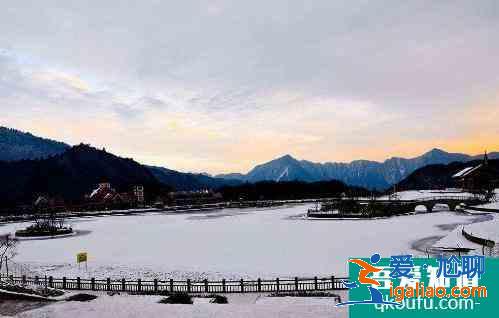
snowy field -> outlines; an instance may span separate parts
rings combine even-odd
[[[477,237],[484,239],[491,240],[499,244],[499,221],[498,214],[493,212],[489,214],[494,217],[492,220],[485,222],[481,222],[469,225],[465,227],[466,232]],[[477,206],[481,208],[494,209],[499,211],[499,201],[479,206]]]
[[[466,232],[474,236],[484,239],[491,240],[495,242],[499,242],[499,218],[496,216],[493,220],[486,222],[473,224],[465,227]]]
[[[304,216],[310,205],[302,205],[268,209],[231,209],[208,212],[183,214],[163,213],[148,213],[140,215],[96,217],[73,219],[68,221],[80,234],[72,237],[52,239],[21,241],[15,261],[23,265],[22,269],[27,274],[51,275],[55,277],[66,276],[128,278],[221,279],[257,278],[270,279],[275,277],[344,276],[347,272],[346,260],[350,257],[368,256],[375,252],[388,256],[400,253],[424,254],[425,246],[429,246],[460,225],[474,222],[481,216],[470,216],[447,211],[373,220],[307,220]],[[89,257],[88,270],[75,264],[76,252],[88,251]],[[0,233],[14,232],[28,224],[15,223],[0,225]]]
[[[149,317],[197,317],[201,318],[216,317],[230,317],[251,318],[258,317],[263,318],[267,317],[292,318],[348,317],[348,309],[344,307],[338,308],[331,298],[307,298],[275,297],[271,298],[254,295],[228,295],[229,304],[208,304],[205,299],[194,299],[194,305],[177,305],[159,304],[158,301],[163,297],[153,296],[115,296],[111,297],[100,293],[98,299],[87,303],[73,302],[62,302],[19,314],[15,317],[24,318],[46,317],[57,318],[75,317],[84,318],[104,317],[109,318],[118,317],[122,318]]]
[[[497,212],[484,212],[472,210],[466,210],[467,213],[477,215],[482,215],[480,222],[458,227],[452,231],[445,237],[434,244],[434,247],[461,247],[473,249],[469,254],[476,254],[481,255],[484,253],[490,256],[498,256],[499,251],[497,245],[499,242],[499,220]],[[497,246],[490,250],[484,250],[483,246],[472,242],[465,238],[462,234],[462,228],[469,234],[479,238],[495,241]],[[499,211],[499,201],[477,206],[479,208],[495,209]]]

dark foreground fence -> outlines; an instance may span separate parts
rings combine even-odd
[[[201,293],[247,293],[270,292],[316,291],[341,290],[345,289],[342,282],[348,278],[336,278],[332,276],[328,278],[283,279],[267,280],[251,280],[227,281],[224,279],[220,281],[192,281],[188,279],[187,281],[163,280],[119,280],[103,279],[60,278],[46,277],[8,276],[2,275],[1,280],[8,280],[17,284],[45,286],[52,288],[68,290],[82,290],[105,291],[128,292],[155,294],[174,292]]]

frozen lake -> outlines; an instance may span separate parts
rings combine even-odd
[[[138,277],[147,278],[224,278],[259,277],[266,278],[294,276],[314,276],[344,275],[348,272],[346,262],[349,257],[365,257],[377,252],[384,256],[401,253],[424,254],[413,249],[415,242],[421,239],[443,237],[458,224],[470,223],[474,217],[450,212],[443,212],[394,217],[389,219],[365,220],[307,220],[302,217],[310,206],[303,205],[269,209],[232,209],[210,212],[185,214],[151,213],[139,215],[98,217],[67,220],[81,235],[65,238],[21,241],[15,262],[29,266],[28,274],[48,272],[52,276]],[[89,256],[88,270],[75,264],[76,252],[87,251]],[[18,223],[0,226],[0,233],[12,232],[27,225]]]

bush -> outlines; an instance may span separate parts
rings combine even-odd
[[[164,290],[156,292],[154,291],[131,291],[127,293],[130,295],[139,295],[158,296],[170,296],[171,294],[171,292]]]
[[[35,290],[26,288],[22,286],[11,284],[5,284],[3,283],[0,285],[1,289],[12,292],[28,294],[35,295],[39,295]]]
[[[209,297],[213,299],[209,302],[211,303],[220,304],[228,304],[228,301],[226,296],[216,295],[210,295]]]
[[[285,292],[273,293],[267,296],[270,297],[327,297],[334,298],[337,302],[341,302],[341,296],[333,293],[317,291],[300,291],[296,292]]]
[[[51,288],[47,288],[47,289],[38,287],[36,291],[38,293],[42,296],[47,297],[58,297],[64,295],[64,291],[59,290]]]
[[[97,296],[88,294],[77,294],[67,298],[66,301],[74,301],[85,302],[93,300],[97,298]]]
[[[0,288],[7,291],[25,294],[31,295],[35,295],[45,297],[56,297],[61,296],[65,293],[63,291],[51,288],[44,288],[40,286],[35,287],[31,288],[27,286],[16,285],[16,284],[2,282],[0,284]]]
[[[30,226],[23,230],[19,230],[14,233],[18,237],[36,237],[49,236],[64,235],[73,233],[73,231],[71,227],[67,228],[65,227],[61,228],[51,227],[42,227],[36,226],[32,225],[34,226]]]
[[[174,293],[170,295],[170,296],[159,301],[159,303],[166,304],[193,304],[192,297],[186,293],[180,292],[178,293]]]

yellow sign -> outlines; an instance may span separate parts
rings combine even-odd
[[[77,263],[86,262],[87,262],[87,253],[85,252],[81,253],[78,253],[77,256]]]

